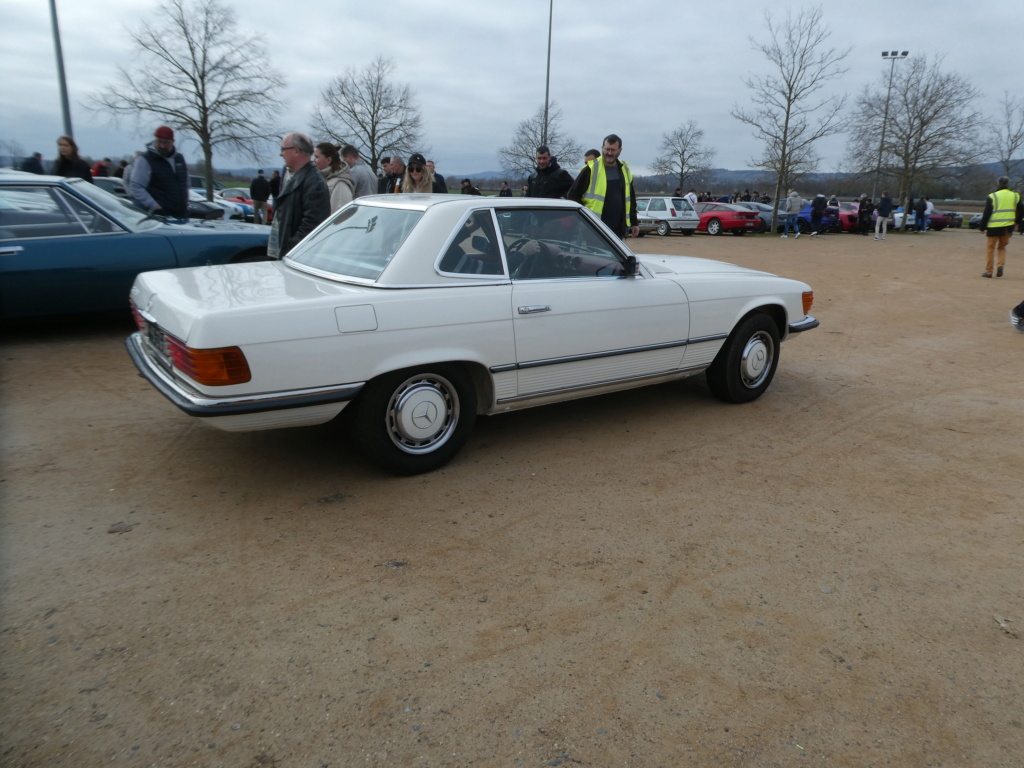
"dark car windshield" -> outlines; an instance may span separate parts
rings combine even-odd
[[[91,203],[130,228],[135,231],[150,229],[162,226],[163,222],[158,219],[151,218],[144,212],[135,207],[127,199],[119,197],[81,179],[67,179],[65,183],[69,184],[75,192],[85,198]]]
[[[287,256],[289,260],[319,270],[347,277],[370,280],[378,278],[422,216],[422,211],[387,208],[354,204],[339,211],[332,220],[315,234],[305,240]]]

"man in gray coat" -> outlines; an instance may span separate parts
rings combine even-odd
[[[281,259],[307,235],[330,215],[330,193],[323,176],[312,161],[314,147],[309,137],[298,132],[290,132],[282,138],[280,154],[289,172],[275,201],[274,217],[268,245],[268,256],[272,259]]]
[[[354,198],[377,194],[378,179],[373,171],[360,157],[358,150],[352,145],[345,145],[341,151],[341,157],[349,166],[355,183]]]

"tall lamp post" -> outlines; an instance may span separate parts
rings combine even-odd
[[[51,19],[59,82],[65,134],[69,136],[73,135],[72,130],[70,111],[60,36],[56,8],[56,0],[50,0]]]
[[[542,128],[541,143],[547,145],[547,140],[549,101],[550,71],[551,57],[552,24],[553,18],[553,0],[549,1],[549,25],[548,38],[546,79],[545,90],[544,118]]]
[[[872,194],[871,199],[874,201],[880,175],[889,110],[894,74],[894,68],[897,60],[905,59],[909,55],[909,51],[882,51],[882,59],[891,61],[890,75],[884,112],[882,128],[875,177],[872,189]]]

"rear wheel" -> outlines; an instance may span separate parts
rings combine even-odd
[[[659,221],[657,227],[657,234],[661,236],[667,236],[671,234],[671,228],[668,222],[664,221]]]
[[[762,313],[755,313],[744,318],[732,332],[706,373],[706,379],[713,394],[723,401],[735,403],[751,402],[761,396],[771,383],[778,365],[780,340],[778,328],[772,318]]]
[[[722,232],[722,226],[721,221],[716,218],[709,219],[707,226],[707,233],[711,235],[720,235]]]
[[[380,466],[398,474],[408,475],[431,471],[444,465],[460,451],[470,434],[476,415],[476,393],[471,379],[464,369],[456,365],[438,364],[386,374],[368,383],[357,401],[350,406],[353,410],[350,425],[354,441],[365,448],[371,459]]]
[[[695,230],[693,229],[685,229],[681,231],[684,236],[691,236],[693,235]]]

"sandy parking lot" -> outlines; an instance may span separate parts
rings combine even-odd
[[[4,766],[279,766],[878,766],[1019,767],[1024,759],[1024,462],[1022,451],[1024,337],[1009,326],[1006,312],[1024,296],[1024,240],[1013,238],[1006,278],[982,280],[984,238],[967,229],[919,235],[801,237],[646,237],[636,250],[715,257],[805,280],[814,286],[820,328],[784,344],[779,372],[768,394],[753,404],[730,407],[711,398],[701,379],[481,420],[462,455],[441,472],[399,480],[367,467],[332,427],[243,435],[217,432],[185,417],[136,376],[121,341],[132,329],[127,319],[6,329],[1,340],[0,763]]]

